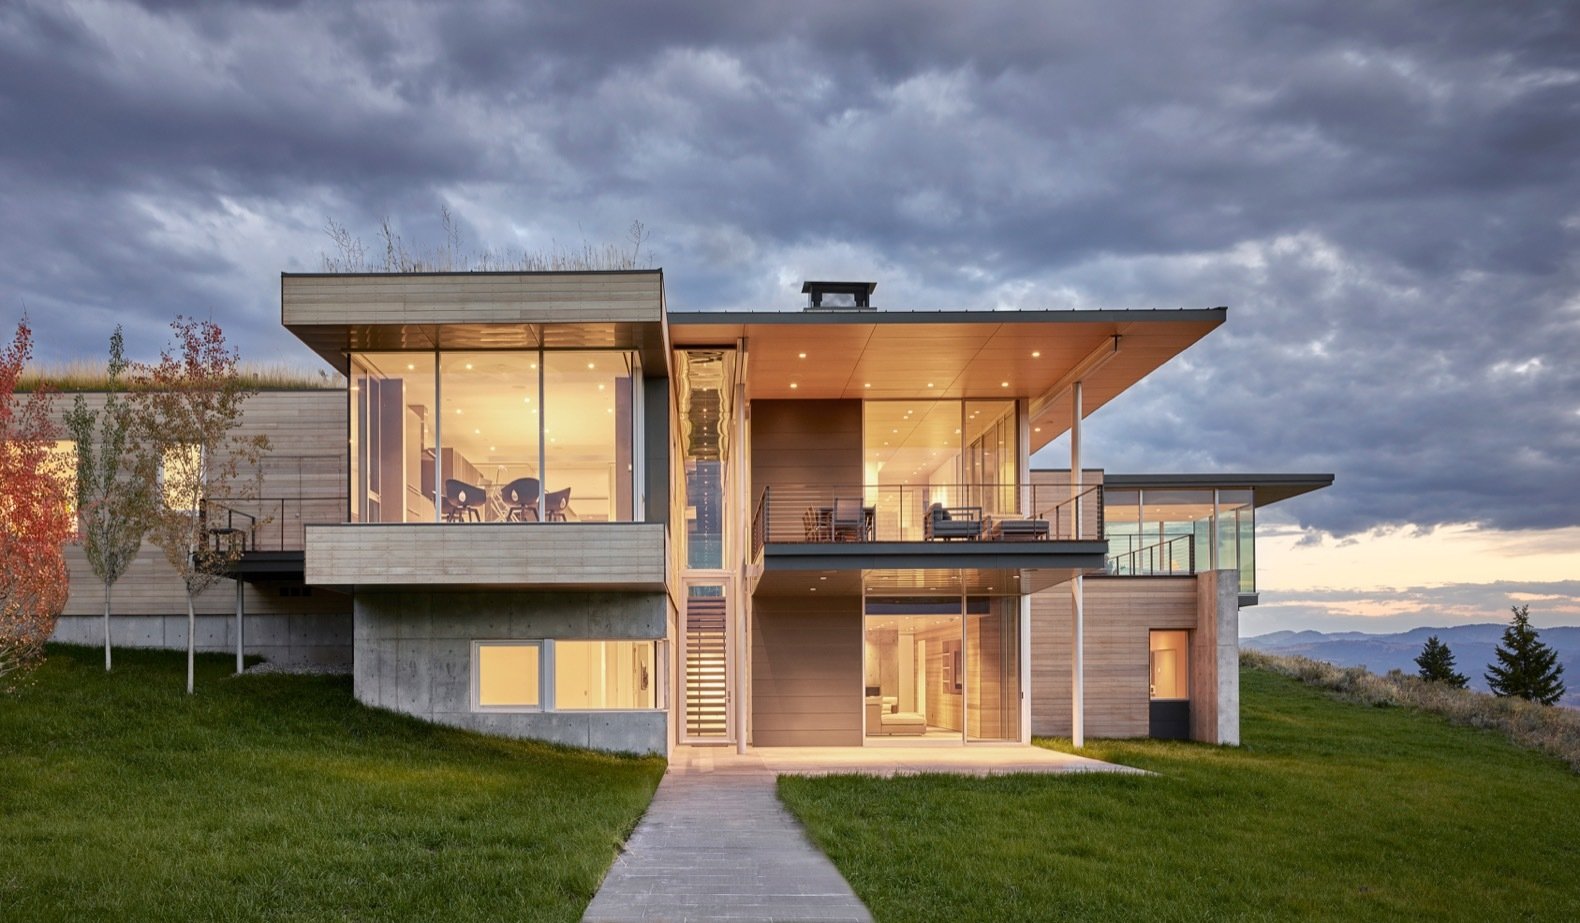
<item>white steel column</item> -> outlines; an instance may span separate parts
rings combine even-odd
[[[724,442],[731,456],[725,469],[734,475],[732,490],[736,515],[724,521],[734,520],[733,552],[727,563],[735,575],[730,590],[734,595],[731,607],[735,620],[736,655],[734,704],[736,710],[735,733],[738,754],[747,753],[750,700],[748,667],[750,652],[748,634],[747,601],[741,598],[748,584],[745,575],[745,561],[750,545],[752,512],[746,480],[747,461],[741,442],[745,429],[747,341],[743,338],[737,342],[734,404],[731,424],[732,438]]]
[[[1018,661],[1020,700],[1020,742],[1030,744],[1031,702],[1031,614],[1032,602],[1030,594],[1022,594],[1018,601],[1019,644]],[[1023,397],[1017,401],[1019,468],[1019,515],[1025,518],[1039,518],[1030,472],[1031,440],[1031,427],[1029,401]]]
[[[244,643],[243,628],[244,606],[244,585],[238,578],[236,582],[236,646],[235,650],[236,656],[236,670],[238,674],[244,671]]]
[[[1084,748],[1084,592],[1082,576],[1078,573],[1072,580],[1072,619],[1071,734],[1073,748]],[[1079,539],[1079,518],[1081,479],[1081,455],[1082,382],[1078,380],[1072,384],[1072,403],[1070,480],[1073,505],[1076,511],[1077,530],[1074,538]]]

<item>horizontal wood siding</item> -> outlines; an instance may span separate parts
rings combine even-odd
[[[282,278],[282,316],[284,325],[349,324],[559,323],[596,322],[659,322],[662,318],[662,274],[655,271],[580,273],[517,273],[326,275],[289,275]]]
[[[751,404],[751,488],[754,506],[765,488],[776,484],[791,486],[849,486],[862,484],[862,408],[860,400],[758,400]]]
[[[263,480],[258,500],[231,504],[259,516],[258,541],[262,548],[301,550],[304,522],[341,522],[346,518],[347,394],[343,389],[259,392],[245,402],[238,435],[267,435],[272,446],[262,462]],[[161,549],[146,541],[136,560],[112,590],[113,613],[127,615],[185,614],[186,601],[183,583]],[[245,588],[244,604],[249,615],[351,611],[348,596],[321,590],[310,596],[286,595],[281,583],[271,582]],[[71,584],[64,615],[91,615],[103,613],[104,592],[78,544],[65,549]],[[197,614],[222,614],[235,612],[234,583],[223,579],[196,599]],[[64,415],[73,406],[76,395],[58,394],[52,400],[52,417],[64,428]],[[98,393],[82,395],[90,409],[101,410],[106,395]]]
[[[1149,631],[1153,629],[1196,629],[1198,616],[1198,580],[1193,577],[1091,578],[1084,580],[1084,666],[1085,731],[1088,737],[1145,737],[1149,732]],[[1071,582],[1033,595],[1031,625],[1032,734],[1068,737],[1071,727]]]
[[[751,725],[753,746],[856,746],[862,743],[862,682],[861,602],[859,597],[832,597],[816,600],[787,597],[754,597],[752,602]]]
[[[604,589],[663,590],[665,585],[665,525],[642,523],[484,523],[480,524],[357,524],[309,527],[306,554],[306,579],[308,584],[334,586],[435,586],[439,585],[600,588]]]

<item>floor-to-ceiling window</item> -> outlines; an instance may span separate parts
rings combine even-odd
[[[1018,427],[1014,400],[886,400],[863,402],[863,462],[865,503],[874,510],[878,539],[917,540],[925,537],[925,512],[935,505],[981,517],[1020,515]]]
[[[1020,702],[1018,597],[903,596],[866,598],[863,643],[863,694],[865,735],[869,741],[965,741],[1018,740],[1020,735]]]
[[[353,521],[373,522],[499,522],[628,521],[638,518],[634,468],[638,407],[635,382],[640,378],[634,354],[625,351],[551,350],[482,350],[470,351],[362,353],[352,355],[351,484]]]

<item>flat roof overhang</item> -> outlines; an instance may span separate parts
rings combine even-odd
[[[1035,592],[1065,582],[1075,575],[1104,570],[1108,543],[1102,541],[1035,542],[945,542],[771,543],[764,546],[763,572],[755,591],[762,595],[808,594],[834,578],[833,592],[901,592],[960,591],[1004,595]]]
[[[638,351],[648,368],[668,368],[661,270],[622,272],[516,272],[281,274],[281,313],[283,326],[343,374],[349,374],[348,353],[364,351],[527,349],[629,349]]]
[[[1030,398],[1033,406],[1033,452],[1069,429],[1071,408],[1066,395],[1075,376],[1083,380],[1083,412],[1087,416],[1225,322],[1226,307],[1170,310],[682,312],[669,314],[669,334],[674,347],[731,346],[744,337],[750,350],[747,389],[749,399],[983,399]]]
[[[1180,474],[1105,474],[1103,480],[1105,488],[1135,489],[1247,489],[1253,490],[1253,504],[1260,507],[1331,486],[1336,478],[1332,473],[1294,473],[1288,474],[1266,473]]]

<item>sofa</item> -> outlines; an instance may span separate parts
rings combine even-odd
[[[867,696],[865,700],[866,704],[866,731],[869,736],[920,736],[926,733],[927,726],[926,719],[922,714],[914,712],[897,712],[897,698],[893,696]]]

